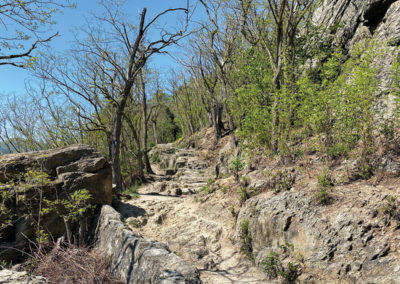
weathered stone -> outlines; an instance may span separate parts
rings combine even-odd
[[[351,283],[355,279],[362,279],[367,283],[395,283],[400,277],[400,271],[395,269],[400,266],[400,262],[396,254],[392,252],[391,247],[397,245],[396,237],[400,234],[396,231],[387,231],[383,234],[383,229],[379,222],[375,224],[363,224],[366,220],[370,220],[370,213],[377,201],[383,198],[379,195],[372,198],[369,194],[355,198],[349,197],[349,201],[326,207],[317,205],[312,201],[312,197],[306,192],[284,192],[277,195],[262,195],[254,197],[247,201],[240,211],[237,224],[237,234],[239,238],[241,220],[249,219],[253,253],[256,263],[260,264],[271,251],[281,252],[280,246],[288,243],[293,244],[295,256],[300,254],[306,261],[304,275],[310,276],[315,283],[325,283],[338,280]],[[362,198],[366,198],[365,206],[361,205]],[[371,198],[374,202],[368,202]]]
[[[95,172],[99,170],[103,167],[107,160],[103,157],[99,157],[97,158],[93,158],[87,159],[83,161],[78,161],[73,163],[66,166],[61,166],[56,169],[58,175],[69,172],[78,172],[76,171],[84,172],[88,172],[90,173]]]
[[[189,264],[173,253],[169,251],[167,246],[157,242],[145,240],[124,226],[120,219],[120,214],[115,211],[111,206],[104,205],[101,209],[96,231],[96,247],[111,259],[110,268],[114,275],[127,283],[159,283],[166,284],[173,283],[192,284],[201,283],[199,273],[195,267]]]
[[[94,206],[100,204],[111,204],[112,198],[110,166],[102,156],[91,147],[84,145],[75,145],[53,150],[0,156],[0,182],[7,184],[15,180],[19,180],[27,171],[32,170],[39,172],[44,172],[48,175],[49,183],[38,184],[30,187],[18,193],[18,198],[13,195],[13,201],[7,204],[13,215],[12,219],[13,225],[2,231],[0,237],[1,248],[0,253],[3,259],[13,260],[17,257],[17,251],[12,248],[24,249],[28,245],[30,240],[35,240],[39,208],[43,208],[43,199],[52,201],[65,198],[77,190],[84,189],[88,190],[91,196],[89,203]],[[65,233],[65,224],[58,214],[53,212],[41,216],[41,226],[52,238],[56,239]],[[14,192],[11,184],[8,185],[10,192]],[[3,248],[10,247],[10,249]]]
[[[35,276],[31,276],[26,273],[28,272],[20,271],[4,270],[0,270],[0,283],[3,284],[48,284],[49,282],[43,277]]]

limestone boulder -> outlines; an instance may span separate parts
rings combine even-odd
[[[111,204],[112,198],[111,175],[110,165],[103,156],[94,149],[85,145],[75,145],[58,149],[35,152],[4,155],[0,157],[0,185],[3,193],[7,192],[8,197],[5,203],[4,212],[0,212],[0,222],[4,223],[5,219],[11,219],[11,225],[0,230],[0,258],[14,260],[18,255],[15,248],[23,250],[27,247],[30,241],[35,241],[38,224],[40,210],[46,207],[46,200],[53,201],[62,199],[70,200],[71,194],[78,190],[85,189],[90,193],[89,205],[93,208],[100,204]],[[40,215],[40,226],[53,240],[65,234],[65,224],[55,209],[49,213]],[[33,173],[33,178],[28,179],[27,172]],[[47,177],[41,179],[36,177],[39,173]],[[2,198],[0,194],[0,203]]]
[[[192,265],[188,263],[170,251],[166,245],[155,241],[146,240],[141,237],[129,229],[122,223],[120,214],[110,206],[104,205],[101,209],[97,224],[97,228],[95,234],[96,246],[105,256],[110,258],[110,269],[115,276],[127,283],[182,284],[194,284],[201,283],[198,270]]]

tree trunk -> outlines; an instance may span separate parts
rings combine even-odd
[[[145,180],[144,171],[143,158],[141,146],[141,143],[137,132],[132,122],[125,115],[126,121],[131,131],[136,148],[137,169],[138,173],[138,179],[140,179],[143,183]],[[130,184],[132,181],[132,176],[133,170],[130,177]],[[125,183],[125,186],[127,186],[127,183]]]
[[[233,119],[231,115],[227,104],[225,100],[224,106],[227,116],[228,119],[229,133],[232,145],[235,149],[237,146],[237,142],[235,137],[234,134],[235,127]],[[225,82],[223,87],[224,97],[227,98],[228,98],[227,89],[227,85]]]
[[[146,96],[145,85],[142,71],[140,74],[142,89],[142,102],[143,122],[143,156],[145,164],[146,172],[149,174],[155,174],[152,170],[147,151],[148,133],[148,122],[149,118],[147,116],[147,101]]]
[[[214,100],[213,107],[213,123],[215,138],[217,142],[222,136],[222,132],[224,128],[223,126],[222,117],[222,113],[223,109],[221,104],[218,101]]]
[[[155,144],[158,144],[157,127],[157,125],[156,120],[152,120],[153,133],[154,137]]]
[[[120,107],[116,107],[113,119],[113,125],[109,143],[110,147],[110,155],[112,175],[112,187],[115,192],[122,192],[122,180],[120,164],[120,142],[122,123],[122,112]]]

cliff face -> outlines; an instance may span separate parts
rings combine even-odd
[[[394,39],[400,36],[400,1],[396,0],[329,0],[322,3],[317,10],[314,16],[314,21],[328,27],[338,24],[339,28],[337,34],[339,40],[344,46],[348,48],[358,40],[360,35],[369,36],[376,35],[378,40],[389,40]]]
[[[253,182],[249,185],[262,190],[266,188],[255,181],[269,178],[269,173],[277,170],[295,173],[296,181],[289,191],[277,194],[269,192],[250,198],[241,209],[238,217],[236,235],[240,238],[243,221],[248,222],[251,239],[251,251],[257,265],[265,268],[265,260],[274,252],[279,253],[286,261],[299,262],[302,270],[302,279],[308,283],[324,283],[338,281],[342,283],[397,283],[400,278],[400,259],[398,254],[400,234],[399,230],[400,226],[399,220],[383,213],[389,205],[388,197],[400,195],[397,178],[400,174],[398,167],[392,166],[385,167],[384,182],[360,181],[336,185],[331,193],[332,204],[325,206],[318,205],[315,201],[316,181],[316,173],[324,167],[316,157],[309,157],[309,161],[290,165],[270,165],[261,170],[250,171],[247,175]],[[380,91],[378,95],[385,101],[389,98],[387,106],[390,110],[390,96],[386,97],[391,83],[390,72],[392,63],[400,45],[400,0],[325,0],[317,10],[314,17],[316,23],[329,27],[337,25],[334,44],[344,47],[345,52],[350,52],[355,44],[364,39],[373,38],[386,46],[386,53],[375,62],[379,67],[378,75]],[[400,205],[397,201],[391,201],[397,213]],[[333,178],[340,176],[332,165]],[[352,171],[351,167],[343,166],[349,175]],[[395,145],[395,153],[400,147]]]
[[[395,50],[400,44],[400,0],[325,0],[319,7],[314,15],[314,22],[327,27],[331,27],[337,25],[338,28],[335,35],[336,44],[343,46],[346,50],[350,50],[358,42],[363,39],[374,37],[378,42],[387,44],[387,51],[379,63],[380,71],[378,75],[380,82],[380,87],[384,92],[390,85],[390,67],[394,58]]]

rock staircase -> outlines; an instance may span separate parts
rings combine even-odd
[[[166,243],[173,252],[198,268],[202,282],[219,284],[230,283],[266,283],[265,275],[252,265],[250,261],[240,253],[240,249],[232,243],[234,232],[234,219],[229,209],[230,203],[219,196],[220,192],[210,194],[203,190],[209,179],[215,178],[215,172],[209,162],[200,157],[197,151],[192,149],[180,149],[174,144],[166,144],[155,147],[150,154],[158,163],[151,166],[156,174],[150,176],[151,182],[138,189],[139,198],[123,202],[120,211],[126,223],[132,230],[145,238]]]

